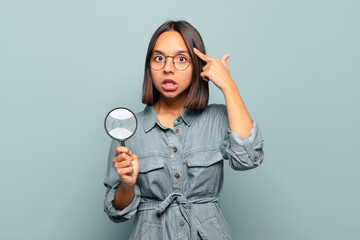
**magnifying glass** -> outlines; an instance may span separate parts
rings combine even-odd
[[[105,130],[110,137],[121,142],[121,146],[125,146],[125,140],[126,140],[133,136],[136,131],[138,123],[137,119],[134,113],[130,110],[126,108],[120,107],[112,109],[107,115],[106,115],[104,123]]]

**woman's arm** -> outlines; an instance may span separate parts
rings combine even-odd
[[[116,150],[115,156],[113,160],[114,167],[120,177],[121,183],[116,192],[115,197],[113,204],[116,209],[121,210],[130,204],[133,200],[135,195],[134,188],[139,170],[138,159],[137,155],[132,153],[128,148],[119,146]]]
[[[130,150],[120,147],[118,141],[113,140],[110,147],[106,176],[104,180],[104,184],[107,189],[105,194],[104,205],[104,211],[113,222],[121,222],[129,220],[136,212],[141,199],[141,195],[140,188],[135,184],[138,171],[138,157],[134,154],[130,153]],[[122,154],[127,155],[124,160]]]
[[[234,82],[233,86],[229,86],[228,88],[222,90],[225,98],[227,109],[230,129],[236,133],[242,138],[244,138],[248,136],[252,128],[252,120],[243,102],[235,83]]]
[[[128,186],[128,187],[123,184],[120,184],[115,194],[115,198],[113,203],[114,207],[118,210],[122,210],[127,206],[133,201],[135,195],[134,190],[134,186]]]

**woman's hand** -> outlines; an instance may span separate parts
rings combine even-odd
[[[227,59],[231,56],[228,54],[224,55],[221,59],[211,57],[204,54],[198,50],[199,49],[194,48],[194,53],[201,59],[207,63],[203,68],[203,72],[200,74],[202,78],[206,81],[207,81],[211,80],[215,85],[223,91],[225,89],[234,87],[235,83],[234,82],[230,76],[229,70],[227,64]]]
[[[119,146],[120,147],[117,147],[115,156],[113,159],[113,163],[116,170],[120,178],[123,187],[132,187],[135,185],[139,170],[138,156],[136,154],[132,154],[132,153],[128,148]]]

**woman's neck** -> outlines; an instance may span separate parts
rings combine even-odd
[[[159,100],[155,103],[153,107],[158,116],[160,114],[161,115],[165,114],[167,115],[169,114],[173,116],[177,116],[181,114],[184,110],[185,109],[184,104],[185,100],[182,101],[178,99],[167,99],[165,100],[161,98],[159,98]]]
[[[160,98],[153,106],[161,125],[169,128],[173,129],[174,125],[174,121],[176,117],[180,115],[184,110],[185,109],[184,104],[183,106],[184,101],[162,101]]]

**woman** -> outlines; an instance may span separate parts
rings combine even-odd
[[[119,146],[117,141],[112,142],[110,149],[107,173],[104,183],[107,188],[105,199],[105,211],[113,222],[125,221],[136,215],[130,239],[231,239],[230,230],[217,203],[223,185],[223,160],[228,160],[231,167],[235,170],[247,170],[258,166],[263,160],[263,141],[260,131],[249,115],[234,82],[230,76],[227,64],[228,54],[219,59],[205,55],[205,48],[201,37],[195,28],[185,21],[168,21],[156,30],[149,44],[146,59],[142,101],[147,105],[144,111],[137,114],[139,125],[137,132],[127,142],[127,148]],[[210,80],[224,93],[226,105],[208,105],[209,90],[207,85]]]

